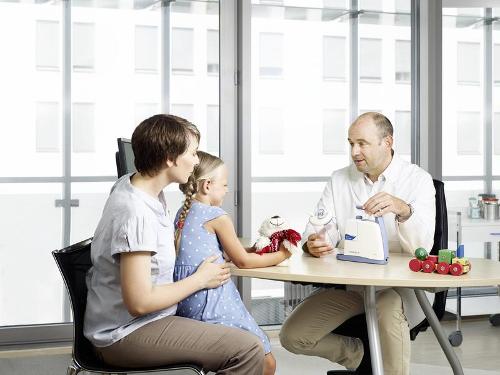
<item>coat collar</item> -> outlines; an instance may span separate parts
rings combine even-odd
[[[355,165],[351,164],[349,167],[349,175],[353,194],[356,198],[359,204],[364,204],[368,198],[364,173],[358,171]],[[404,161],[400,158],[396,152],[394,152],[390,163],[380,176],[385,178],[384,191],[390,191],[392,186],[397,183]]]

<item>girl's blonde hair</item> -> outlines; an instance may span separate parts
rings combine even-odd
[[[183,204],[181,213],[180,213],[176,223],[175,242],[176,251],[178,252],[182,230],[187,216],[191,207],[194,196],[198,191],[201,183],[206,180],[214,177],[214,172],[225,163],[218,157],[203,151],[198,151],[197,153],[199,160],[199,164],[197,164],[188,180],[186,184],[180,184],[179,188],[185,196],[185,199]]]

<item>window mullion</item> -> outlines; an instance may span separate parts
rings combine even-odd
[[[492,141],[492,96],[493,76],[492,51],[493,47],[492,38],[492,8],[485,8],[484,39],[484,54],[483,93],[484,97],[483,112],[484,113],[483,120],[484,128],[483,147],[485,175],[485,190],[488,194],[492,192]]]
[[[359,42],[358,38],[359,26],[358,0],[350,0],[350,19],[349,23],[350,43],[349,53],[350,59],[350,113],[349,124],[358,116],[358,107],[359,103],[358,98],[359,66],[358,59],[358,46]]]

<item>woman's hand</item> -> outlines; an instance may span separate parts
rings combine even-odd
[[[201,289],[207,289],[216,288],[228,282],[230,277],[230,272],[229,267],[227,263],[217,264],[213,263],[218,257],[217,255],[213,255],[204,260],[198,268],[194,275],[197,277],[200,283]]]

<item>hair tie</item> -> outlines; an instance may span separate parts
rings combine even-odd
[[[177,223],[177,227],[178,229],[182,229],[184,225],[184,221],[179,220]]]

